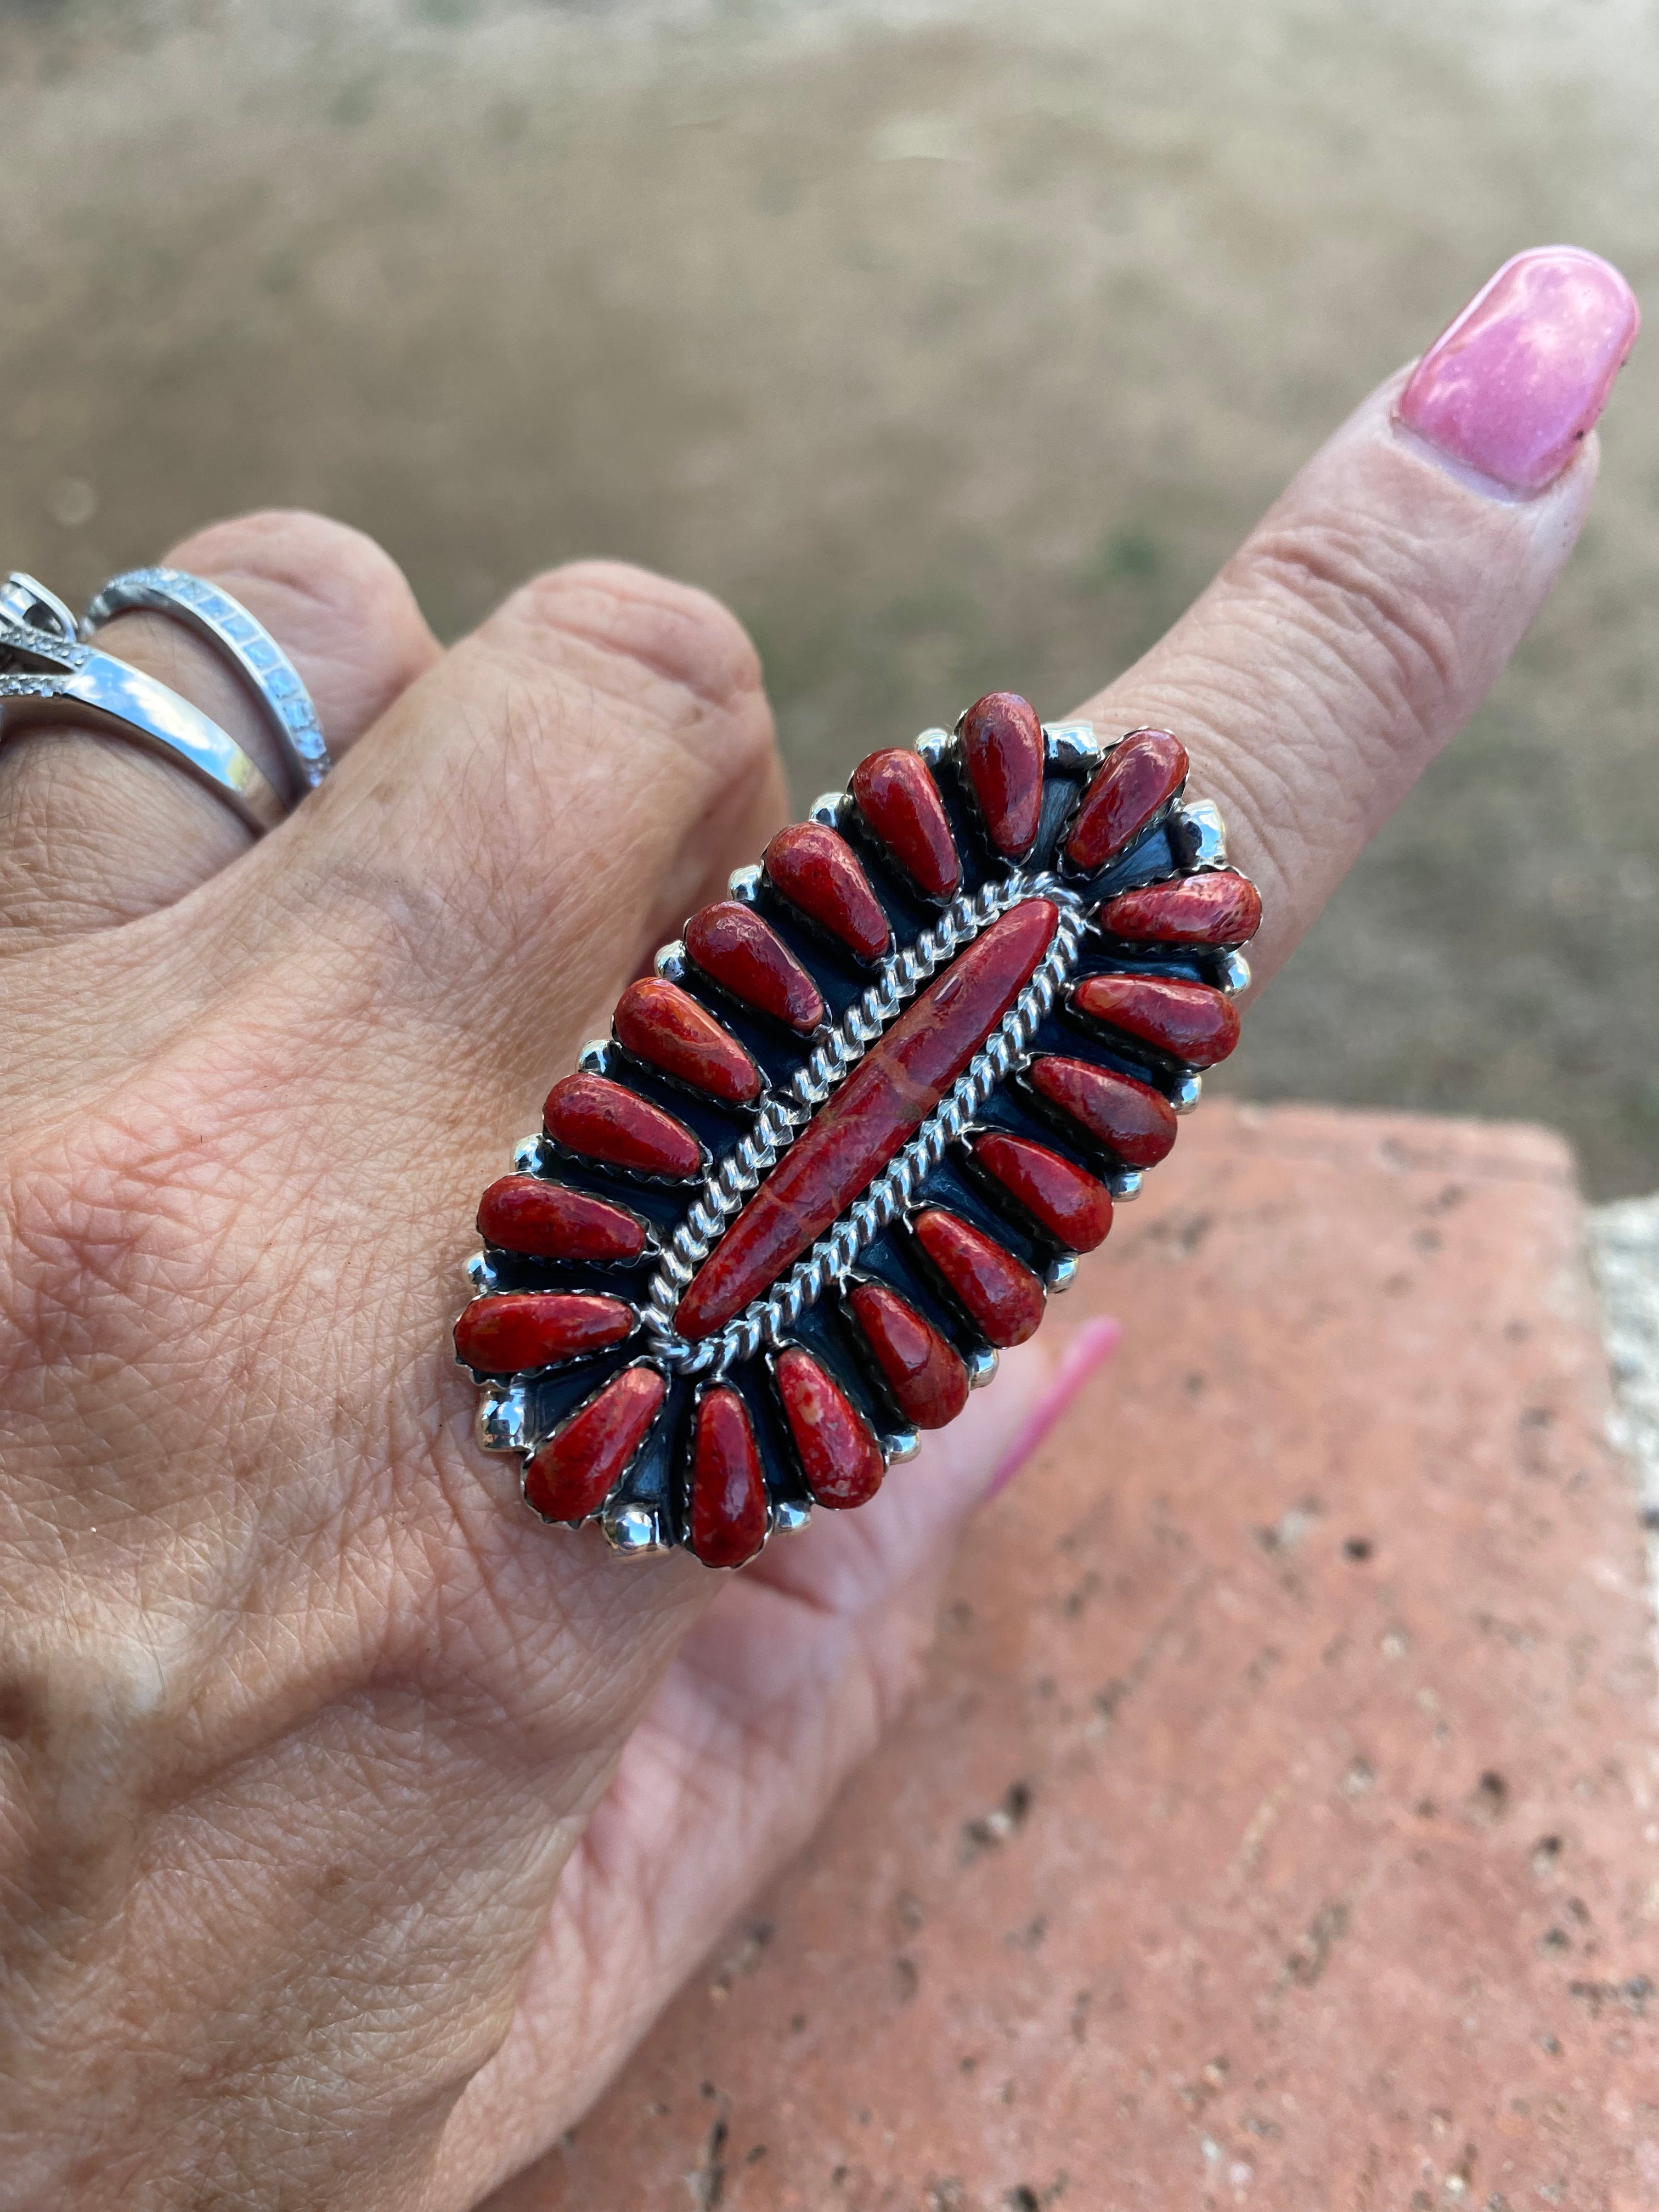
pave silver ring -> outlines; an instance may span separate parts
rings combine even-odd
[[[283,820],[289,807],[250,756],[216,723],[174,690],[127,664],[76,640],[75,618],[61,599],[28,576],[15,571],[0,588],[0,743],[19,728],[71,720],[142,746],[186,769],[256,831],[270,830]]]
[[[318,787],[332,765],[320,725],[305,684],[285,653],[259,622],[232,595],[191,574],[157,564],[123,573],[106,583],[89,605],[81,626],[81,637],[88,642],[101,626],[121,613],[143,610],[179,622],[216,650],[228,663],[252,695],[290,768],[301,793]]]

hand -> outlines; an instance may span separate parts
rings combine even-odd
[[[208,793],[130,746],[63,729],[17,738],[0,751],[0,1149],[6,1205],[0,1333],[8,1443],[0,1492],[0,1928],[7,1972],[0,2098],[0,2203],[20,2206],[466,2207],[571,2124],[743,1899],[806,1834],[910,1681],[953,1540],[1004,1459],[1065,1395],[1040,1340],[1006,1366],[983,1407],[857,1514],[820,1522],[732,1579],[679,1558],[636,1566],[529,1522],[471,1437],[475,1393],[448,1351],[476,1197],[623,983],[782,816],[783,790],[755,656],[734,621],[701,593],[605,563],[545,575],[444,653],[385,556],[349,532],[303,515],[222,525],[168,556],[241,596],[289,647],[312,689],[339,767],[318,794],[257,846]],[[1171,635],[1086,709],[1107,730],[1151,721],[1180,731],[1267,904],[1257,975],[1282,963],[1358,852],[1502,668],[1574,541],[1596,466],[1589,430],[1634,331],[1634,303],[1605,265],[1558,252],[1518,264],[1406,389],[1396,377],[1340,429]],[[257,752],[261,735],[235,689],[179,631],[131,616],[102,641],[197,699]]]

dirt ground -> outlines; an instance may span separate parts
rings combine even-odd
[[[802,799],[995,683],[1059,713],[1158,634],[1315,441],[1514,248],[1562,236],[1613,255],[1654,303],[1659,18],[1636,0],[1407,5],[1193,0],[580,8],[534,0],[1,0],[0,381],[9,430],[0,526],[6,556],[75,596],[210,514],[261,501],[316,503],[374,531],[408,567],[441,629],[457,631],[533,567],[599,550],[689,574],[730,600],[759,640]],[[1650,733],[1659,678],[1659,332],[1650,333],[1607,415],[1603,495],[1568,578],[1496,698],[1370,854],[1254,1019],[1226,1089],[1543,1119],[1571,1134],[1598,1195],[1659,1185],[1659,757]]]

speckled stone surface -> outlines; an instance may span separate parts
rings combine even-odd
[[[500,2212],[1168,2212],[1188,2206],[1379,2212],[1453,2206],[1632,2212],[1659,2203],[1659,1815],[1641,1537],[1628,1470],[1607,1447],[1606,1360],[1582,1262],[1583,1218],[1565,1148],[1540,1130],[1312,1110],[1208,1108],[1081,1276],[1064,1318],[1115,1311],[1124,1348],[974,1534],[952,1581],[926,1688],[802,1860],[718,1948],[591,2117],[492,2205]]]

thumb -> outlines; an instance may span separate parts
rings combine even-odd
[[[1638,330],[1638,304],[1624,278],[1605,261],[1573,247],[1545,247],[1518,256],[1498,270],[1415,366],[1387,381],[1313,457],[1188,614],[1139,661],[1083,710],[1109,731],[1150,722],[1181,732],[1194,759],[1194,783],[1222,805],[1233,857],[1262,890],[1264,923],[1249,956],[1258,982],[1282,965],[1362,848],[1481,702],[1532,621],[1571,550],[1590,501],[1598,458],[1591,433]]]

